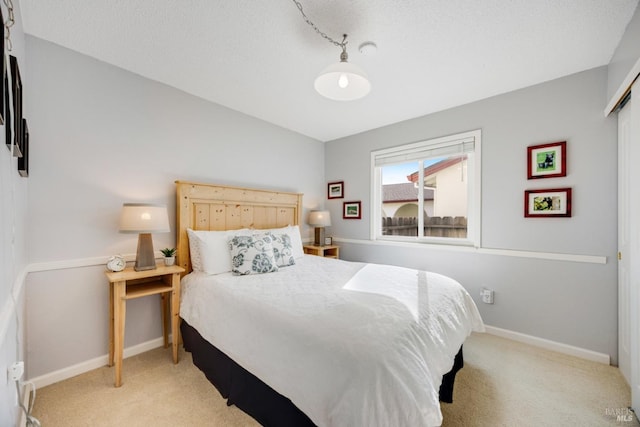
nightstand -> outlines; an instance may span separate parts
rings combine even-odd
[[[186,270],[178,265],[169,266],[158,264],[157,268],[152,270],[136,271],[131,266],[119,272],[106,272],[110,287],[109,356],[109,366],[115,366],[115,387],[121,387],[122,366],[125,324],[126,301],[132,299],[150,295],[160,294],[161,302],[164,343],[165,348],[168,348],[169,296],[171,300],[171,324],[173,359],[174,363],[178,364],[179,322],[180,292],[180,274]]]
[[[315,246],[317,245],[304,245],[303,247],[305,255],[307,254],[337,259],[339,258],[339,246],[335,245]]]

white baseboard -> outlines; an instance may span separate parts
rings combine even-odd
[[[75,365],[36,377],[29,380],[36,386],[36,389],[44,387],[90,371],[107,365],[109,358],[107,354],[90,360],[85,361]],[[123,349],[123,358],[127,358],[163,346],[164,342],[163,336],[131,347]],[[170,333],[169,338],[169,342],[171,342],[172,336]]]
[[[485,325],[485,329],[487,333],[531,345],[553,351],[604,364],[610,365],[611,361],[609,355],[557,342],[525,334],[496,327]]]

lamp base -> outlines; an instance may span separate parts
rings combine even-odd
[[[325,234],[325,230],[324,227],[315,227],[315,238],[314,245],[319,246],[325,246],[324,241]]]
[[[134,271],[140,271],[156,269],[156,264],[153,246],[151,233],[139,233],[136,260],[134,267]]]

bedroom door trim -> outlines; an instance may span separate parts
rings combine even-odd
[[[634,84],[640,75],[640,57],[631,68],[618,88],[618,89],[611,98],[604,111],[604,115],[607,116],[615,112],[621,102],[624,98],[627,93]]]

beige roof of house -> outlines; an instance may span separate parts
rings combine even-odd
[[[418,201],[418,188],[413,183],[409,182],[408,183],[392,184],[383,185],[383,195],[382,193],[383,203],[396,202],[403,202]],[[432,189],[424,189],[424,200],[433,200],[434,192]]]

